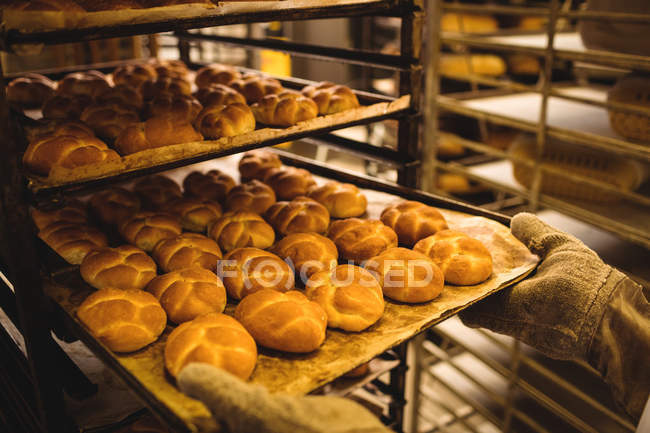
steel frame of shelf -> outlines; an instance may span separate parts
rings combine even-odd
[[[20,158],[24,139],[5,99],[6,80],[0,67],[0,127],[6,132],[0,139],[0,151],[7,156],[0,161],[0,179],[2,183],[0,206],[0,256],[7,267],[2,269],[15,288],[15,301],[10,295],[2,297],[0,306],[9,310],[16,306],[19,328],[26,344],[25,365],[30,367],[23,385],[34,391],[33,403],[28,408],[33,425],[24,427],[44,432],[74,432],[76,428],[66,414],[63,398],[63,391],[68,380],[74,379],[80,394],[93,384],[84,383],[85,377],[71,378],[76,367],[69,359],[58,358],[60,349],[50,334],[59,317],[43,292],[40,272],[33,271],[43,259],[27,210],[35,197],[30,195],[22,170]],[[400,75],[400,94],[413,94],[411,112],[404,116],[390,116],[398,119],[400,143],[397,150],[382,149],[327,134],[320,136],[317,140],[361,154],[368,153],[373,158],[392,162],[399,170],[399,185],[387,184],[382,188],[433,202],[448,202],[407,188],[416,186],[419,145],[418,116],[421,67],[419,63],[423,14],[422,0],[378,0],[337,7],[306,7],[296,11],[279,10],[152,23],[51,31],[30,34],[3,30],[0,39],[0,50],[11,51],[13,44],[39,43],[56,44],[139,34],[146,34],[237,23],[380,15],[393,16],[402,18],[401,57],[379,56],[360,62],[344,51],[295,44],[287,48],[315,56],[331,57],[339,55],[352,62],[374,67],[395,67],[389,64],[396,60]],[[402,431],[405,397],[404,392],[406,343],[394,350],[401,362],[389,372],[390,379],[386,384],[374,380],[373,384],[391,396],[387,423],[398,431]],[[41,196],[43,202],[62,203],[68,193],[80,190],[64,188]],[[349,173],[313,164],[335,178],[350,179]],[[116,179],[103,179],[83,186],[107,185]],[[358,91],[359,98],[391,99]],[[187,59],[187,41],[180,40],[181,54]],[[493,213],[475,210],[480,213],[507,222],[504,218]],[[298,80],[288,80],[287,85],[298,88],[302,83]],[[260,147],[278,143],[270,141],[249,147]],[[374,179],[361,177],[361,181],[374,184]],[[459,209],[467,207],[458,203]],[[189,160],[181,164],[197,162]],[[155,402],[148,402],[155,408]]]

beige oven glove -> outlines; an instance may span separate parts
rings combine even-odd
[[[387,433],[391,432],[373,415],[359,404],[343,398],[320,396],[294,396],[271,394],[263,387],[249,384],[222,370],[206,364],[192,363],[183,369],[178,378],[178,384],[182,392],[203,402],[211,411],[216,421],[231,433],[247,432],[264,433]]]
[[[603,263],[597,254],[571,235],[558,231],[531,214],[521,212],[511,220],[511,232],[540,258],[541,262],[535,274],[511,287],[495,294],[462,312],[460,316],[465,324],[472,327],[481,327],[519,339],[552,358],[567,360],[585,360],[600,372],[612,388],[616,398],[633,417],[640,417],[650,389],[650,306],[640,286],[619,271]]]

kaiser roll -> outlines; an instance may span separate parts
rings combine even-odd
[[[99,247],[103,247],[107,245],[107,239],[105,235],[97,229],[91,226],[83,224],[64,222],[57,222],[49,225],[38,233],[38,236],[58,254],[65,259],[68,263],[77,265],[81,263],[86,255],[91,251]]]
[[[492,258],[490,253],[483,243],[460,232],[452,230],[442,230],[433,235],[421,240],[414,246],[414,250],[423,253],[432,259],[442,271],[446,282],[457,285],[474,285],[482,282],[489,278],[492,273]]]
[[[34,223],[39,230],[43,230],[48,226],[54,223],[60,222],[64,222],[72,224],[86,224],[88,219],[85,204],[78,200],[69,200],[64,207],[52,210],[43,210],[35,208],[31,210],[31,216]]]
[[[93,293],[85,299],[76,312],[78,318],[88,329],[92,335],[111,350],[115,352],[130,352],[138,350],[157,340],[165,328],[167,320],[165,312],[155,298],[150,294],[141,290],[125,290],[106,288]]]
[[[73,121],[58,119],[45,119],[40,123],[31,127],[26,127],[25,129],[26,137],[29,142],[36,141],[45,136],[50,136],[71,135],[80,138],[96,137],[94,133],[88,126],[81,122],[77,121]]]
[[[324,271],[328,271],[336,267],[338,258],[338,252],[334,243],[329,239],[316,233],[294,233],[288,235],[273,246],[272,251],[280,257],[292,263],[296,272],[306,281],[306,278],[317,272]]]
[[[265,289],[271,289],[284,292],[294,288],[294,274],[292,269],[280,258],[274,254],[257,248],[247,247],[234,250],[225,256],[223,262],[220,266],[220,275],[230,297],[239,300],[254,292]]]
[[[149,252],[153,250],[157,243],[163,239],[171,238],[181,234],[182,229],[177,219],[168,214],[143,211],[135,214],[130,218],[123,221],[119,227],[119,231],[126,241],[144,250]]]
[[[281,83],[275,79],[254,74],[249,74],[239,79],[227,83],[229,86],[240,93],[244,96],[248,104],[252,104],[261,100],[267,95],[276,94],[280,93],[284,90]]]
[[[273,189],[278,200],[290,200],[299,196],[305,196],[316,184],[311,174],[306,170],[299,168],[283,166],[278,168],[273,168],[267,171],[263,181]]]
[[[166,208],[169,203],[182,197],[180,186],[174,180],[162,175],[155,175],[142,178],[134,184],[133,191],[139,196],[142,201],[143,207],[147,209],[154,210]]]
[[[230,211],[248,211],[263,214],[272,205],[276,202],[276,195],[272,188],[265,184],[255,179],[236,186],[231,189],[228,194],[225,201],[226,208]]]
[[[284,91],[279,94],[272,94],[265,96],[260,100],[251,105],[251,109],[257,121],[263,124],[277,126],[289,127],[303,121],[309,120],[318,116],[318,107],[312,99],[303,96],[298,93]]]
[[[196,198],[186,197],[174,201],[170,203],[169,208],[170,212],[176,215],[180,218],[181,224],[184,230],[196,232],[205,233],[210,223],[219,218],[222,214],[222,210],[221,205],[217,202],[209,200],[203,200]]]
[[[241,180],[243,182],[254,179],[259,180],[263,180],[267,170],[273,168],[277,168],[283,166],[277,154],[264,149],[255,150],[246,152],[241,159],[238,166]]]
[[[215,105],[226,105],[234,103],[239,103],[246,104],[246,100],[244,96],[235,90],[222,84],[213,84],[206,87],[199,88],[199,90],[194,94],[204,107]]]
[[[227,315],[216,313],[211,313],[199,317],[189,322],[185,322],[172,331],[167,341],[164,352],[165,366],[167,370],[175,378],[185,366],[193,362],[206,363],[225,370],[243,380],[248,379],[254,370],[257,358],[257,347],[252,337],[238,321]]]
[[[355,185],[346,183],[342,183],[331,181],[310,190],[308,196],[325,206],[333,218],[345,218],[362,216],[365,213],[367,205],[367,199]]]
[[[309,85],[302,89],[302,94],[314,101],[318,107],[318,113],[322,115],[331,114],[358,107],[359,102],[354,92],[348,87],[343,85],[339,85],[329,82],[322,82],[316,85]]]
[[[400,244],[411,247],[418,241],[437,232],[448,228],[446,221],[441,213],[436,209],[418,202],[412,201],[403,201],[396,204],[391,205],[384,209],[380,218],[383,223],[391,228],[397,233]]]
[[[326,208],[319,203],[306,197],[297,197],[291,201],[280,201],[271,206],[265,213],[265,218],[277,232],[283,235],[287,235],[293,233],[313,232],[322,234],[326,232],[329,225],[329,214]]]
[[[61,119],[78,120],[85,107],[93,103],[93,98],[87,95],[78,95],[56,94],[46,100],[43,105],[42,109],[43,119]]]
[[[81,114],[80,120],[92,128],[97,135],[110,141],[115,140],[122,131],[130,124],[140,120],[138,113],[132,107],[123,105],[111,104],[98,103],[87,106]]]
[[[156,277],[147,285],[146,290],[154,295],[164,309],[170,321],[178,324],[192,320],[201,315],[211,313],[220,313],[224,311],[227,302],[225,287],[219,278],[213,272],[201,267],[196,266],[170,272]]]
[[[197,99],[191,96],[180,94],[163,94],[154,98],[148,103],[146,112],[147,118],[156,117],[162,117],[167,116],[188,123],[193,123],[203,107]]]
[[[205,137],[213,139],[218,139],[222,137],[230,137],[243,134],[255,130],[255,118],[251,110],[247,105],[240,103],[233,103],[228,105],[211,105],[204,108],[197,116],[195,122],[195,126]]]
[[[94,98],[110,87],[110,85],[105,75],[99,71],[93,70],[82,72],[76,72],[68,74],[58,83],[57,92],[61,94],[74,95],[85,95]]]
[[[130,109],[132,111],[140,111],[143,107],[143,100],[141,95],[138,90],[126,85],[121,84],[107,89],[101,92],[96,99],[96,103],[103,105],[119,106]]]
[[[155,262],[143,251],[136,247],[129,245],[124,245],[114,248],[105,247],[92,250],[83,260],[80,267],[81,276],[87,283],[97,289],[112,288],[125,290],[132,289],[142,290],[156,275],[157,268]]]
[[[158,78],[158,74],[153,66],[148,64],[128,64],[117,67],[113,72],[113,80],[116,85],[126,85],[131,87],[138,88],[145,82],[149,80],[155,80]]]
[[[30,73],[10,81],[6,88],[6,96],[9,103],[18,107],[27,109],[34,108],[38,108],[42,107],[43,103],[54,94],[56,83],[44,76],[39,74]]]
[[[198,171],[194,171],[187,175],[183,181],[183,189],[186,196],[201,198],[201,199],[222,202],[228,193],[235,185],[235,180],[227,174],[215,169],[204,173]]]
[[[358,264],[360,264],[390,248],[397,246],[398,241],[396,233],[389,227],[377,220],[364,220],[356,218],[350,218],[348,219],[335,221],[329,226],[328,236],[336,245],[342,259],[351,260]]]
[[[185,79],[178,77],[165,77],[154,80],[149,80],[144,82],[141,87],[141,92],[144,100],[149,101],[165,94],[171,94],[175,95],[180,94],[190,96],[191,94],[191,84]]]
[[[270,247],[273,243],[275,239],[275,234],[273,228],[259,215],[255,213],[246,211],[238,211],[236,212],[226,212],[219,218],[213,221],[209,227],[207,232],[210,237],[218,242],[219,246],[226,252],[243,247],[254,247],[264,249]]]
[[[311,300],[318,303],[325,311],[327,315],[327,323],[329,327],[358,332],[368,328],[380,319],[384,310],[384,302],[381,287],[371,273],[364,269],[353,265],[339,265],[335,269],[318,272],[311,276],[306,285],[305,295]]]
[[[368,260],[365,267],[374,274],[381,286],[385,296],[396,301],[408,303],[420,303],[429,301],[437,297],[442,292],[444,285],[444,276],[439,267],[427,256],[421,253],[407,249],[395,247],[388,249],[382,253]]]
[[[153,58],[148,60],[148,63],[154,67],[159,78],[166,78],[170,77],[175,78],[187,79],[187,75],[189,74],[189,70],[187,66],[183,61],[179,60],[162,60]]]
[[[198,88],[203,88],[215,84],[225,85],[241,77],[241,75],[233,66],[214,63],[203,67],[196,72],[195,83]]]
[[[197,266],[210,270],[216,270],[218,261],[222,255],[221,251],[215,241],[200,234],[194,233],[184,233],[177,236],[163,239],[156,244],[152,252],[153,257],[164,272],[169,272],[190,267]]]
[[[125,219],[130,217],[140,210],[140,200],[136,194],[121,187],[114,187],[100,191],[93,195],[89,201],[89,208],[96,217],[104,223],[111,226],[116,226]]]
[[[166,146],[201,141],[203,138],[199,132],[195,130],[191,123],[182,118],[176,118],[165,115],[152,117],[143,122],[137,123],[131,123],[125,126],[115,141],[114,146],[122,155],[127,155],[149,149],[153,149]]]
[[[240,302],[235,311],[235,316],[251,334],[257,343],[265,347],[286,352],[301,353],[307,353],[316,350],[324,341],[326,336],[327,316],[324,310],[316,303],[311,301],[300,292],[294,290],[284,293],[269,289],[265,289],[247,296]]]

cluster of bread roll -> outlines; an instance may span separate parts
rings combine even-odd
[[[158,338],[168,323],[178,326],[169,335],[164,352],[166,368],[173,377],[189,362],[207,362],[246,379],[253,373],[257,356],[257,345],[283,352],[303,353],[315,351],[325,342],[327,326],[349,332],[362,332],[382,319],[386,298],[403,303],[426,303],[439,296],[445,283],[470,286],[486,280],[492,273],[491,255],[479,241],[449,229],[441,212],[418,202],[404,201],[386,207],[379,220],[365,219],[367,198],[356,186],[332,181],[319,184],[308,171],[284,166],[274,152],[259,149],[245,153],[239,163],[241,183],[219,170],[189,172],[180,185],[170,178],[159,174],[135,181],[131,189],[116,187],[96,193],[85,205],[79,202],[52,212],[33,211],[33,219],[43,233],[42,238],[60,252],[74,257],[84,281],[97,290],[81,304],[76,314],[92,334],[112,350],[122,352],[141,350]],[[91,226],[90,220],[120,237],[111,247],[104,236],[97,245],[85,245],[76,238],[64,242],[68,232]],[[237,304],[233,318],[223,314],[228,299]]]
[[[197,4],[205,6],[213,7],[213,2],[210,0],[134,0],[109,1],[83,0],[41,0],[37,1],[17,0],[7,2],[3,6],[9,9],[20,11],[29,11],[36,12],[40,11],[51,12],[59,12],[76,14],[92,12],[103,12],[132,9],[142,9],[158,7],[171,6],[181,3],[190,4]]]
[[[48,176],[53,166],[69,168],[118,159],[122,156],[164,146],[239,135],[253,131],[258,125],[288,126],[323,115],[351,109],[359,105],[356,95],[348,87],[327,82],[305,87],[301,92],[284,88],[279,81],[259,74],[249,73],[242,75],[234,66],[211,64],[198,70],[194,79],[184,62],[152,60],[148,62],[126,64],[118,67],[109,75],[93,70],[68,74],[57,83],[42,75],[29,74],[11,81],[7,87],[7,99],[17,109],[41,109],[43,117],[41,127],[33,128],[23,160],[25,167],[34,174]]]

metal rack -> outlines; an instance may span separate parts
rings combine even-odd
[[[0,163],[0,177],[3,185],[0,203],[1,272],[11,281],[0,284],[1,306],[21,332],[26,346],[26,355],[17,349],[10,338],[0,330],[0,342],[8,347],[7,352],[16,356],[4,357],[0,381],[17,386],[7,386],[9,398],[18,402],[15,422],[30,431],[61,432],[76,431],[74,424],[66,415],[63,392],[80,397],[91,394],[95,388],[53,340],[51,333],[53,329],[69,340],[79,338],[92,343],[92,339],[84,338],[83,331],[62,323],[66,320],[44,294],[41,272],[45,273],[44,258],[29,217],[28,206],[55,206],[63,204],[68,196],[84,193],[113,182],[254,148],[272,145],[284,140],[317,134],[319,142],[389,162],[399,170],[398,185],[377,183],[369,178],[358,178],[363,183],[409,196],[416,195],[426,201],[441,203],[468,211],[468,207],[404,188],[416,186],[418,177],[415,168],[419,162],[418,127],[420,83],[420,53],[423,11],[421,0],[392,0],[388,1],[356,0],[326,1],[322,7],[307,1],[291,0],[274,7],[275,2],[262,2],[252,11],[250,5],[233,4],[228,13],[206,17],[110,26],[23,33],[14,30],[4,31],[0,40],[0,50],[11,51],[16,45],[33,43],[58,44],[123,36],[175,31],[179,39],[179,50],[188,64],[186,45],[189,39],[211,43],[224,42],[271,48],[314,56],[334,58],[371,67],[384,67],[398,70],[400,75],[400,95],[412,95],[407,109],[397,112],[280,139],[270,140],[121,174],[48,188],[31,188],[22,170],[21,155],[25,142],[18,119],[11,111],[5,97],[6,78],[0,69],[0,126],[5,133],[0,141],[0,149],[5,156]],[[401,18],[401,56],[374,55],[359,61],[366,53],[355,56],[353,51],[271,41],[220,41],[211,36],[189,34],[185,30],[226,24],[323,18],[366,16],[387,15]],[[396,149],[382,149],[327,134],[332,130],[358,123],[371,123],[389,117],[399,120],[399,143]],[[398,431],[402,430],[403,417],[406,343],[394,349],[399,363],[391,366],[388,382],[373,379],[373,386],[392,397],[384,422]],[[298,165],[311,164],[316,174],[323,171],[338,179],[351,179],[351,175],[285,154],[286,163],[291,159]],[[164,407],[154,401],[147,401],[156,414],[181,431],[185,430]],[[393,99],[357,91],[359,97],[368,101],[389,101]],[[282,82],[289,87],[301,87],[305,82],[286,79]],[[137,393],[139,385],[123,377]],[[488,212],[475,210],[479,214],[496,216]],[[55,75],[66,71],[49,71]]]

